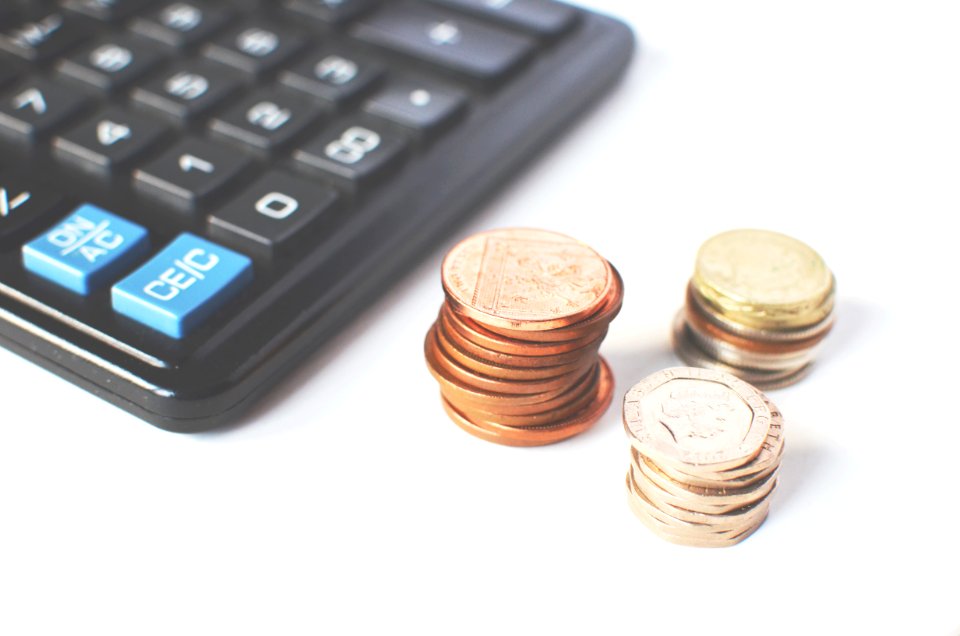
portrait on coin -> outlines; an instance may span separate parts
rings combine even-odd
[[[706,387],[683,380],[676,380],[665,385],[666,395],[656,402],[658,409],[655,415],[659,423],[682,450],[693,452],[711,451],[720,448],[737,446],[748,432],[753,413],[749,406],[734,392],[718,384]]]

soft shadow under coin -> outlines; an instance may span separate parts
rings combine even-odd
[[[818,365],[829,364],[831,359],[848,350],[856,349],[861,339],[868,337],[868,333],[875,328],[883,319],[883,308],[860,300],[847,300],[839,299],[835,311],[835,323],[831,331],[824,340],[817,355]]]
[[[795,443],[791,443],[790,432],[790,423],[788,419],[785,426],[786,444],[779,472],[779,481],[775,495],[774,507],[782,509],[788,507],[804,490],[813,491],[811,484],[827,472],[827,468],[831,461],[830,452],[824,447],[811,444],[809,440]]]
[[[635,384],[653,373],[664,369],[683,365],[670,346],[668,338],[664,342],[643,347],[633,348],[605,348],[601,349],[601,354],[608,362],[614,373],[618,393],[622,394]]]

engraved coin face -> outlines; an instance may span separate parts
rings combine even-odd
[[[635,385],[627,394],[624,401],[624,424],[637,450],[655,461],[674,466],[715,471],[738,467],[748,462],[760,452],[770,427],[771,413],[761,393],[741,380],[719,371],[693,368],[675,368],[658,372]]]
[[[457,245],[447,256],[442,267],[442,278],[445,291],[454,309],[485,324],[519,330],[541,330],[558,328],[574,324],[598,310],[611,290],[613,275],[605,259],[589,247],[571,238],[547,231],[527,229],[505,229],[478,234]]]
[[[747,318],[751,316],[773,323],[811,324],[823,318],[822,312],[827,311],[834,286],[833,275],[817,252],[799,240],[770,231],[748,229],[731,231],[716,236],[705,242],[698,253],[693,281],[698,292],[722,309]]]

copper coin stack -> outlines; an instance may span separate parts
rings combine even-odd
[[[629,503],[636,515],[659,536],[676,544],[704,547],[721,547],[736,544],[754,532],[765,521],[778,478],[778,471],[784,446],[782,415],[764,394],[740,379],[716,370],[682,367],[657,372],[637,384],[625,395],[623,412],[625,428],[631,441],[631,464],[626,478]]]
[[[589,246],[562,235],[537,229],[502,229],[474,235],[454,247],[443,261],[442,279],[446,300],[424,343],[428,367],[440,386],[443,404],[450,418],[467,432],[490,442],[514,446],[539,446],[561,441],[589,429],[609,407],[613,394],[613,373],[597,353],[611,322],[621,309],[624,288],[618,272]]]
[[[679,356],[690,365],[717,369],[733,374],[762,389],[771,389],[789,385],[802,378],[810,368],[820,344],[831,330],[836,286],[833,274],[815,251],[800,241],[778,233],[759,230],[736,230],[712,237],[699,250],[694,274],[688,286],[685,307],[677,316],[674,326],[674,345]]]

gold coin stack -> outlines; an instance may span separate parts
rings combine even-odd
[[[428,367],[440,386],[443,404],[452,421],[468,432],[487,441],[513,446],[536,446],[559,442],[589,429],[609,407],[613,394],[613,374],[597,352],[614,317],[619,313],[623,298],[623,284],[617,271],[593,249],[564,235],[533,229],[502,229],[475,235],[455,246],[443,261],[442,278],[446,299],[438,317],[425,338],[425,353]]]
[[[688,365],[724,370],[764,390],[790,385],[803,377],[810,368],[819,346],[832,327],[835,296],[835,278],[821,257],[804,243],[782,234],[759,230],[735,230],[712,237],[699,250],[694,274],[688,286],[685,306],[676,317],[673,335],[676,352]]]
[[[776,484],[784,444],[782,415],[764,394],[740,379],[716,370],[680,367],[657,372],[637,384],[625,395],[623,411],[624,424],[631,441],[631,464],[626,479],[629,503],[635,514],[659,536],[674,543],[702,547],[722,547],[736,544],[754,532],[765,521]]]

